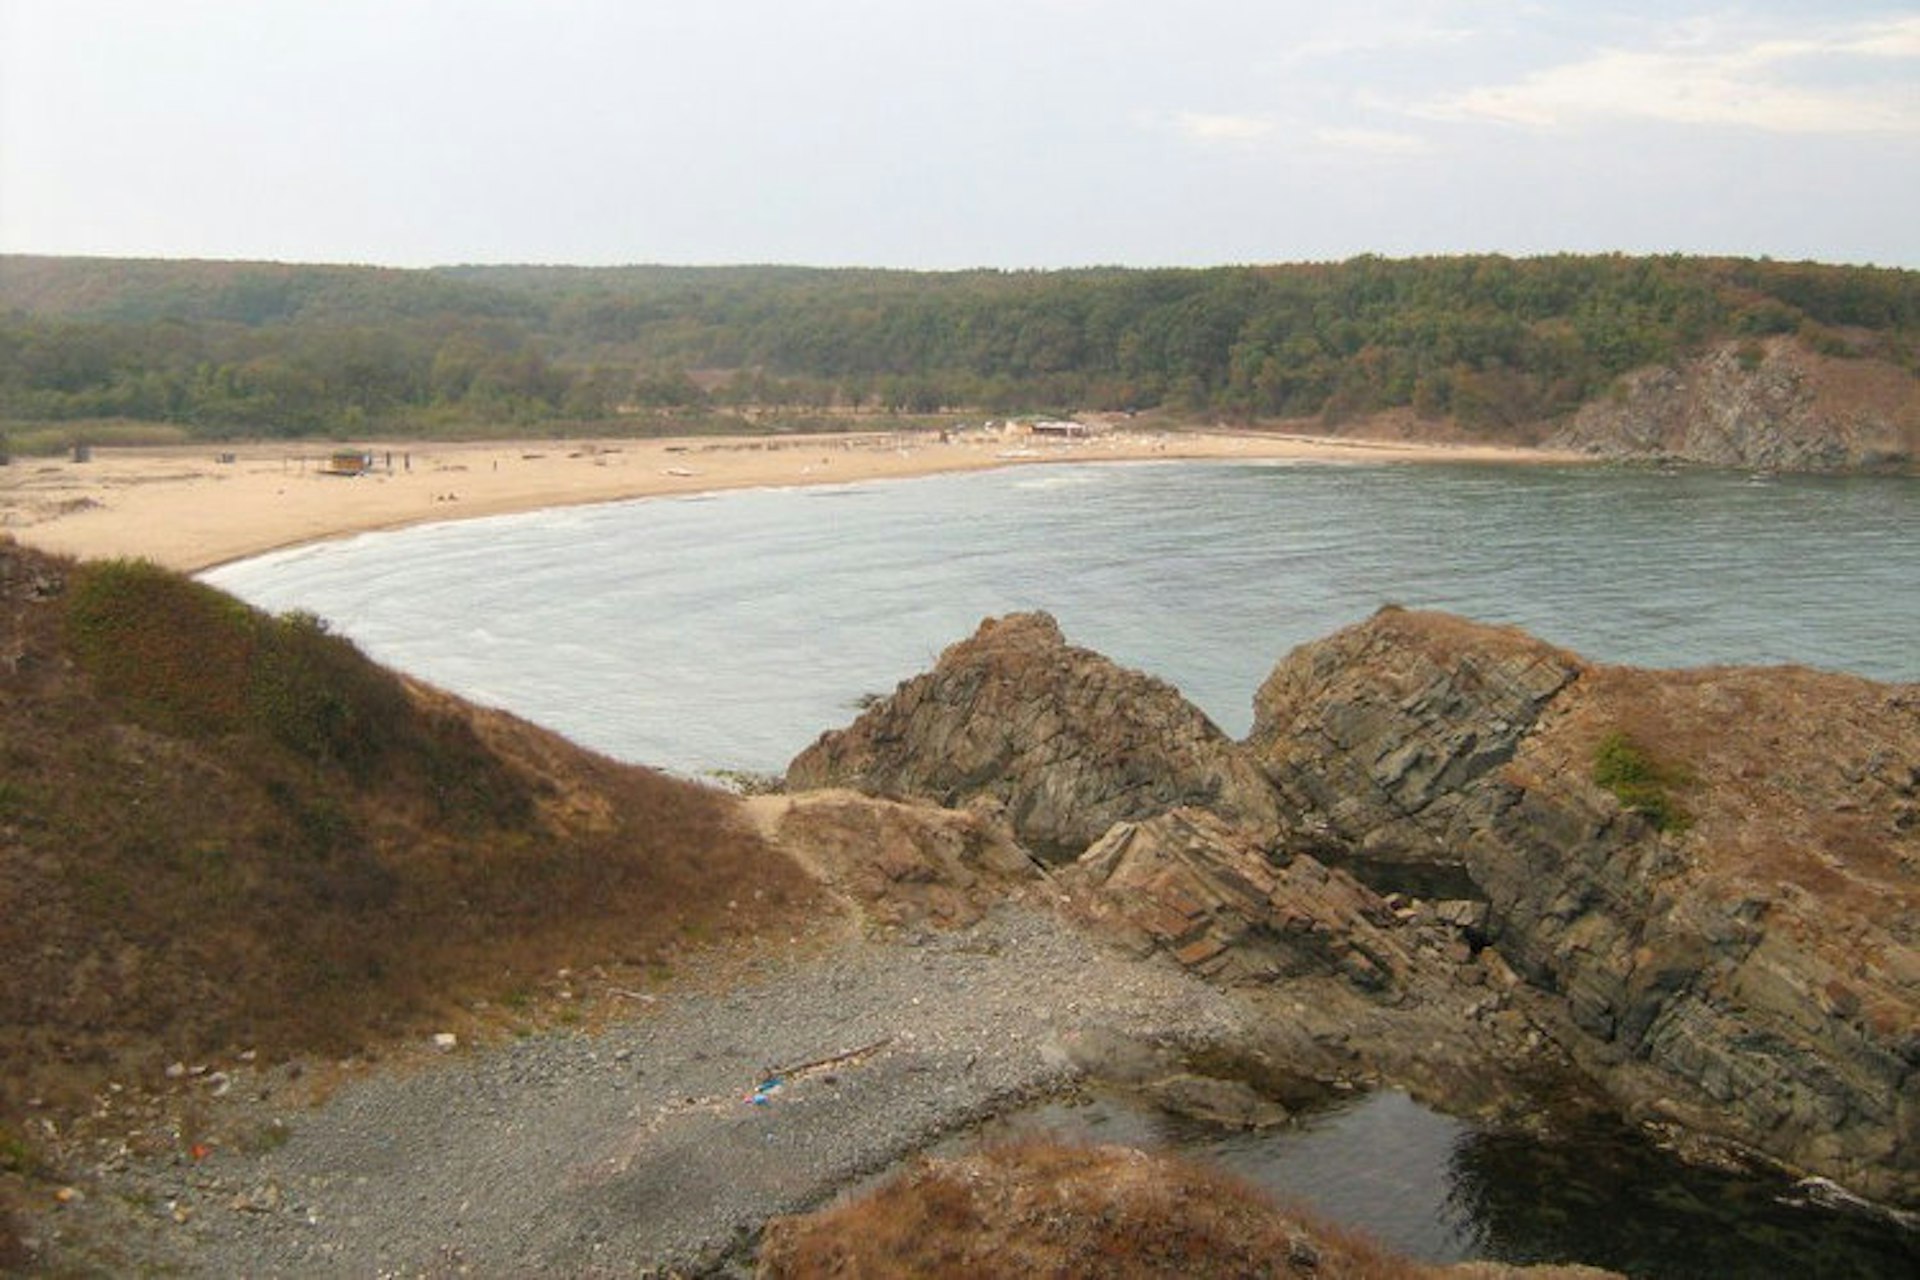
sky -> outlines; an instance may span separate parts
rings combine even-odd
[[[1478,252],[1720,253],[1920,268],[1920,0],[1589,0],[91,0],[0,0],[0,252],[426,265],[475,262],[861,265],[923,269],[1202,265]]]

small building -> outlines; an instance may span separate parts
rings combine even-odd
[[[1030,434],[1035,437],[1061,439],[1078,439],[1087,437],[1090,433],[1089,428],[1081,423],[1069,420],[1040,420],[1032,423],[1029,428]]]
[[[374,470],[374,459],[372,454],[368,452],[349,450],[337,450],[330,454],[321,469],[324,474],[346,476],[357,476]]]

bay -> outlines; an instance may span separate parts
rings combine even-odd
[[[1920,486],[1904,478],[1816,478],[1598,468],[1204,464],[1107,464],[1032,468],[881,483],[647,500],[425,526],[306,546],[211,571],[204,578],[268,609],[311,609],[379,660],[482,702],[503,706],[617,758],[695,774],[724,767],[775,773],[820,731],[849,721],[861,696],[889,691],[991,615],[1043,607],[1058,617],[1070,640],[1172,682],[1234,736],[1250,727],[1252,694],[1283,653],[1395,602],[1517,625],[1596,660],[1656,666],[1793,662],[1891,680],[1920,679]]]
[[[1173,682],[1236,737],[1250,727],[1252,693],[1283,653],[1395,602],[1517,625],[1596,660],[1652,666],[1794,662],[1887,680],[1920,680],[1920,494],[1910,479],[1781,477],[1598,468],[1205,464],[1112,464],[1035,468],[872,484],[648,500],[426,526],[298,548],[209,572],[204,578],[270,610],[310,609],[384,663],[539,722],[612,756],[695,774],[725,767],[775,773],[819,732],[852,719],[860,700],[922,670],[985,617],[1036,607],[1054,612],[1071,640]],[[1038,1121],[1091,1137],[1171,1146],[1228,1166],[1424,1257],[1588,1258],[1640,1275],[1747,1274],[1904,1275],[1913,1259],[1911,1235],[1786,1206],[1785,1186],[1700,1175],[1611,1134],[1558,1150],[1482,1133],[1387,1093],[1312,1119],[1278,1137],[1213,1133],[1126,1110],[1041,1108]]]

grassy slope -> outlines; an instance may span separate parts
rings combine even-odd
[[[1577,1267],[1510,1268],[1495,1263],[1436,1268],[1393,1255],[1365,1238],[1273,1201],[1249,1184],[1176,1158],[1111,1146],[1083,1147],[1029,1140],[950,1160],[923,1160],[868,1195],[804,1216],[770,1223],[761,1257],[761,1274],[771,1280],[902,1276],[962,1280],[985,1275],[1224,1278],[1314,1276],[1327,1280],[1488,1280],[1525,1275],[1540,1280],[1599,1280],[1610,1273]]]
[[[786,924],[812,901],[810,881],[741,824],[730,796],[594,756],[530,725],[400,680],[309,619],[269,619],[222,594],[139,563],[73,565],[0,541],[0,955],[0,1137],[14,1143],[27,1116],[71,1115],[108,1081],[151,1083],[169,1062],[254,1049],[266,1060],[309,1053],[348,1054],[433,1027],[456,999],[514,1000],[561,966],[662,965],[699,942]]]

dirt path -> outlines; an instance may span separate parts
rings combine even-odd
[[[316,1109],[274,1112],[291,1136],[278,1148],[251,1155],[218,1151],[200,1164],[124,1160],[76,1210],[123,1241],[122,1263],[172,1266],[189,1275],[623,1275],[662,1270],[725,1270],[746,1264],[750,1239],[768,1216],[814,1206],[857,1177],[883,1168],[938,1136],[1023,1098],[1062,1088],[1076,1076],[1066,1046],[1091,1028],[1193,1044],[1234,1036],[1240,1016],[1226,997],[1167,966],[1137,962],[1100,947],[1030,909],[1007,905],[967,930],[885,943],[853,939],[805,960],[765,964],[751,981],[723,994],[665,996],[645,1015],[596,1035],[561,1033],[453,1055],[426,1071],[358,1080]],[[775,1068],[836,1057],[785,1077],[754,1097]]]

